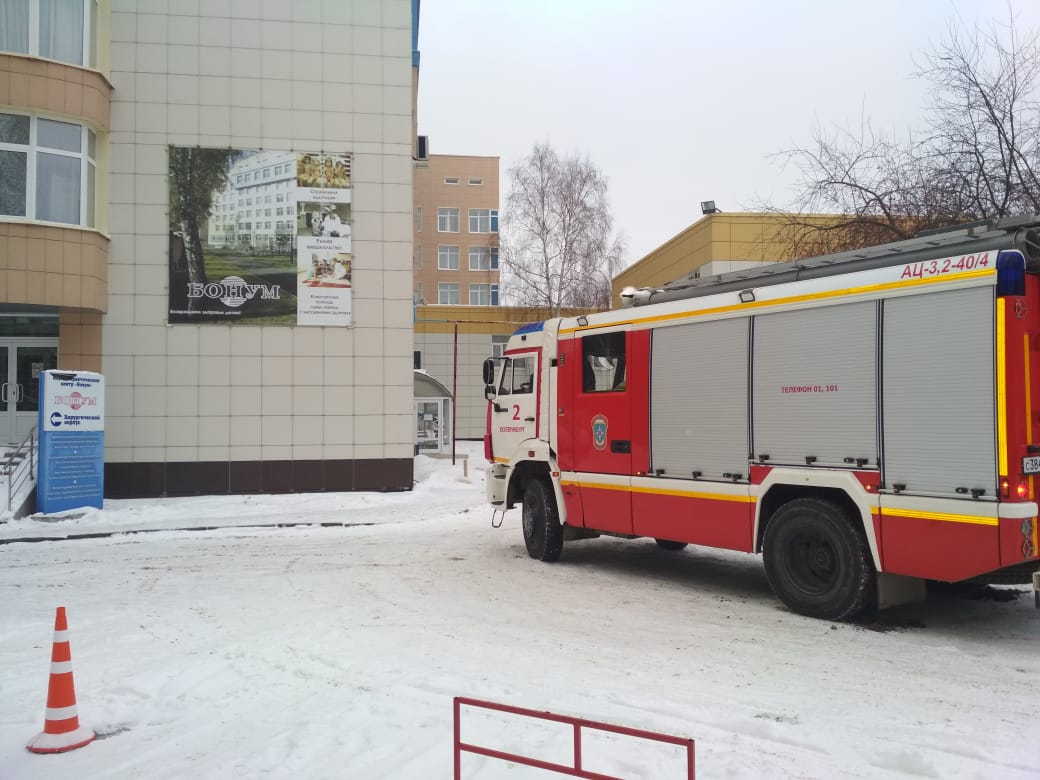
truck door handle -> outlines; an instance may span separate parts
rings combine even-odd
[[[524,417],[525,421],[534,422],[535,420],[536,419],[532,416],[528,417]]]
[[[631,453],[631,440],[611,440],[611,453],[627,454]]]

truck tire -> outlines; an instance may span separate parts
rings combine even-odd
[[[764,563],[768,580],[775,594],[791,610],[807,616],[833,620],[846,620],[876,608],[876,573],[866,539],[845,510],[831,502],[815,498],[799,498],[784,504],[773,516],[766,527],[763,545]]]
[[[522,506],[522,525],[525,543],[530,557],[549,563],[558,560],[562,551],[563,541],[563,530],[559,520],[559,515],[554,493],[550,484],[543,478],[532,478],[525,484]]]
[[[669,551],[678,551],[684,549],[687,545],[687,543],[658,538],[654,540],[661,549]]]

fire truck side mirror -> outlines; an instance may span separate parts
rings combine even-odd
[[[495,362],[493,358],[487,358],[483,364],[483,380],[485,384],[489,386],[494,384]]]
[[[484,396],[489,401],[494,400],[497,394],[494,386],[490,384],[485,386]]]

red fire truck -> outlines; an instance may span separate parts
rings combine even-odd
[[[652,538],[667,551],[693,544],[761,554],[775,596],[796,613],[841,620],[879,608],[924,598],[925,580],[1029,582],[1040,589],[1036,479],[1040,459],[1040,215],[971,225],[863,250],[775,264],[705,279],[686,279],[657,290],[625,290],[622,309],[531,324],[513,333],[501,362],[485,361],[487,494],[497,513],[520,504],[528,554],[545,562],[559,559],[565,541],[608,535]]]

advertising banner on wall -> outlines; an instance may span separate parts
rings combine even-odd
[[[255,325],[351,326],[353,260],[351,226],[351,155],[184,147],[170,146],[169,323],[243,323]]]
[[[94,372],[49,370],[40,373],[39,438],[40,446],[36,509],[44,514],[82,507],[102,508],[104,487],[104,377]]]

